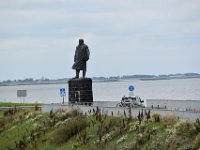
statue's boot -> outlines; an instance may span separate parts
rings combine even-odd
[[[76,77],[75,75],[74,79],[78,79],[79,77],[80,70],[76,70]]]
[[[86,71],[84,70],[83,70],[83,77],[84,79],[86,75]]]

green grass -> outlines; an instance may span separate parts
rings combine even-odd
[[[3,115],[5,111],[1,111],[0,109],[0,118],[4,116]]]
[[[41,112],[30,110],[16,110],[15,114],[11,116],[7,116],[3,117],[0,118],[1,119],[4,121],[4,126],[1,125],[0,128],[0,141],[1,149],[7,149],[12,148],[10,149],[15,149],[16,143],[17,143],[24,138],[27,140],[27,137],[29,133],[34,127],[35,124],[42,121],[45,117],[45,115],[42,115],[41,118],[33,120],[30,116],[36,114],[34,115],[36,115],[40,113]]]
[[[0,102],[0,107],[9,107],[22,106],[33,106],[38,105],[36,106],[41,106],[41,104],[39,103],[20,103],[6,102]]]
[[[147,121],[143,120],[140,124],[137,118],[125,118],[124,116],[116,117],[101,115],[98,111],[88,117],[81,114],[76,110],[70,110],[47,113],[43,113],[39,111],[29,110],[17,110],[13,115],[5,116],[0,111],[1,116],[0,117],[0,140],[1,150],[12,149],[20,149],[20,142],[24,145],[26,150],[33,150],[31,149],[44,150],[46,149],[51,150],[99,150],[127,150],[132,149],[149,150],[160,149],[165,150],[172,149],[196,149],[200,148],[200,141],[199,143],[200,136],[199,132],[200,128],[200,121],[192,122],[187,122],[180,120],[173,122],[166,122],[161,119],[160,122],[155,122],[153,118]]]

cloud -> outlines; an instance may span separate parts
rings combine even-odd
[[[138,74],[142,73],[149,74],[168,72],[168,73],[179,72],[200,72],[198,64],[197,66],[200,44],[199,45],[200,31],[200,21],[199,10],[200,2],[197,0],[186,1],[188,0],[167,1],[151,0],[150,1],[144,0],[139,1],[133,0],[121,1],[123,0],[99,0],[95,1],[91,0],[82,0],[78,1],[70,0],[20,0],[16,1],[9,0],[0,2],[0,67],[4,69],[8,68],[13,68],[12,66],[20,66],[22,72],[27,69],[31,76],[39,76],[33,72],[41,72],[41,74],[59,78],[63,74],[59,69],[61,63],[65,69],[64,73],[69,78],[73,72],[72,67],[74,51],[80,37],[85,39],[86,42],[91,50],[91,58],[88,64],[88,72],[90,76],[108,75]],[[4,79],[8,77],[8,73],[2,73],[0,78]],[[15,76],[22,77],[22,73]],[[188,65],[186,59],[190,59]],[[10,78],[14,77],[10,72]],[[50,69],[46,66],[52,66]],[[23,65],[28,63],[29,65]]]

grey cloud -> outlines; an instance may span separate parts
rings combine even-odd
[[[90,76],[144,73],[150,74],[168,72],[190,72],[194,71],[199,72],[198,60],[200,44],[199,45],[200,33],[200,23],[199,8],[200,2],[196,0],[186,1],[188,0],[171,0],[167,1],[153,0],[143,0],[139,1],[133,0],[113,0],[105,1],[99,0],[95,1],[91,0],[82,0],[78,1],[70,0],[20,0],[16,1],[9,0],[5,1],[0,1],[0,67],[5,69],[4,65],[10,68],[17,65],[30,71],[30,75],[38,76],[35,72],[39,71],[44,75],[46,74],[50,76],[59,77],[61,74],[58,65],[63,64],[66,69],[64,73],[69,77],[73,74],[71,67],[73,60],[74,49],[78,42],[78,38],[83,37],[91,50],[91,59],[88,65],[92,68],[88,70]],[[0,79],[6,78],[8,74],[1,74]],[[190,60],[189,64],[185,61],[186,57]],[[104,66],[97,70],[95,66]],[[45,68],[45,64],[53,68]],[[18,77],[22,76],[19,72]],[[11,74],[9,78],[13,78]],[[180,59],[177,62],[176,58]],[[31,64],[31,69],[28,68]]]

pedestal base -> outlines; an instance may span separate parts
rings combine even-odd
[[[69,94],[69,103],[75,103],[82,104],[91,105],[93,101],[92,82],[93,81],[89,78],[86,78],[82,79],[72,79],[68,81],[69,91],[68,96]]]

